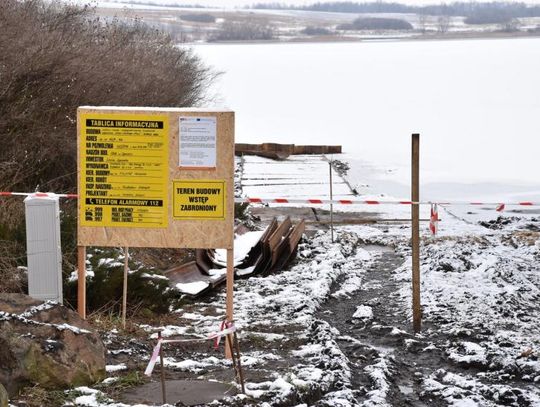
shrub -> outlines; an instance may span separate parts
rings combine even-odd
[[[1,0],[0,5],[0,143],[0,191],[34,191],[75,192],[77,171],[76,156],[76,108],[81,105],[136,106],[195,106],[205,100],[205,91],[213,75],[192,52],[177,47],[168,36],[139,22],[127,24],[116,21],[104,21],[95,16],[91,9],[38,0]],[[0,209],[0,239],[15,241],[24,249],[24,233],[19,237],[19,231],[24,229],[24,206],[21,200],[2,198]],[[63,205],[63,210],[74,217],[76,204]],[[70,233],[63,241],[74,241],[74,226]]]
[[[322,27],[317,27],[309,26],[300,31],[301,34],[316,36],[314,35],[331,35],[332,33],[331,31],[326,28]]]
[[[343,24],[337,27],[338,29],[345,30],[412,30],[413,26],[408,22],[404,20],[400,19],[390,18],[371,18],[358,18],[351,23],[353,24]]]
[[[220,30],[210,37],[208,41],[244,41],[265,40],[269,40],[274,37],[273,30],[269,25],[253,22],[248,22],[228,21],[223,24]]]
[[[88,250],[89,260],[86,271],[91,275],[87,279],[87,305],[90,312],[98,310],[106,310],[119,313],[121,309],[124,276],[123,255],[119,249],[113,248],[107,248],[101,249],[93,248]],[[130,313],[140,308],[155,313],[166,313],[180,301],[179,293],[169,288],[168,279],[150,269],[145,268],[130,259],[129,265],[130,271],[128,278],[128,285],[127,300]],[[65,301],[73,306],[76,304],[77,280],[73,279],[66,284]]]
[[[182,15],[181,14],[180,19],[184,21],[196,22],[205,23],[214,23],[216,22],[216,18],[212,15],[207,13],[199,13],[197,14],[188,14]]]
[[[0,77],[0,136],[3,147],[0,151],[0,189],[32,191],[38,187],[42,190],[74,191],[76,184],[76,108],[81,105],[105,105],[190,106],[201,102],[210,74],[190,52],[176,47],[165,35],[138,22],[128,25],[115,21],[107,24],[93,17],[88,9],[44,3],[38,0],[4,0],[0,5],[0,23],[2,27]]]

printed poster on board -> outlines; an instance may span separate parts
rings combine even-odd
[[[216,168],[216,163],[217,121],[216,117],[179,117],[179,167],[200,169],[198,168]]]

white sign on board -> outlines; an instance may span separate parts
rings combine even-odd
[[[179,117],[179,167],[206,168],[216,168],[216,126],[217,121],[216,117]]]

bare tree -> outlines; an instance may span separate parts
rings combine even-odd
[[[521,22],[516,18],[508,20],[500,25],[502,31],[507,32],[515,32],[519,31],[521,26]]]
[[[450,16],[446,15],[440,15],[437,20],[437,24],[438,32],[442,34],[444,34],[449,31],[450,23]]]
[[[426,33],[427,27],[428,16],[427,15],[423,10],[419,15],[418,13],[418,25],[421,33],[424,34]]]

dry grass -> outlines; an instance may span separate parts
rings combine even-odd
[[[24,270],[20,269],[18,265],[25,259],[25,248],[16,242],[6,241],[0,241],[0,292],[9,293],[20,293],[24,292],[27,285],[27,276]]]

